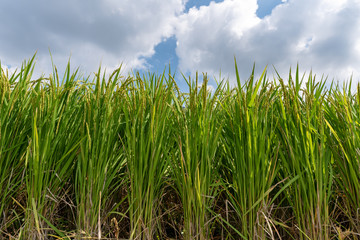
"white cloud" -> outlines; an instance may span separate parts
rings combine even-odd
[[[287,1],[273,9],[272,14],[262,19],[257,18],[255,14],[257,7],[256,0],[239,1],[235,0],[224,0],[226,1],[197,9],[192,9],[188,13],[181,16],[176,35],[178,40],[177,53],[179,57],[180,69],[184,71],[205,71],[211,74],[218,72],[221,68],[222,73],[228,73],[234,76],[234,56],[236,56],[242,79],[246,79],[250,73],[252,65],[255,61],[260,72],[267,65],[274,65],[281,74],[286,76],[290,66],[295,67],[298,62],[300,67],[308,72],[312,70],[319,75],[324,73],[337,80],[348,80],[352,73],[355,80],[359,81],[360,51],[359,46],[360,30],[359,26],[360,20],[360,0],[293,0]]]
[[[232,59],[238,48],[237,44],[243,44],[237,40],[241,39],[246,31],[259,23],[260,19],[255,14],[257,7],[256,1],[250,0],[238,1],[225,0],[224,2],[216,3],[212,2],[209,6],[203,6],[198,9],[194,8],[190,9],[188,13],[183,15],[179,19],[179,23],[177,27],[176,35],[178,42],[176,51],[180,61],[180,71],[203,71],[211,73],[216,72],[228,65],[229,61],[222,62],[229,57]]]
[[[51,50],[56,65],[64,67],[71,54],[71,61],[76,67],[80,65],[84,72],[96,71],[101,60],[103,66],[112,68],[123,62],[129,68],[142,67],[145,63],[141,58],[151,56],[154,52],[154,46],[173,34],[173,27],[178,15],[183,12],[185,1],[181,0],[124,0],[120,1],[110,0],[99,1],[91,0],[67,0],[57,1],[37,0],[31,1],[23,0],[3,1],[0,10],[0,60],[10,66],[20,66],[24,58],[29,58],[37,51],[37,71],[50,72],[51,64],[48,48]]]
[[[197,8],[192,8],[184,14],[186,0],[105,0],[101,1],[89,0],[66,0],[58,1],[36,0],[15,0],[3,2],[0,9],[0,61],[12,68],[20,65],[25,58],[30,58],[37,50],[37,66],[35,70],[39,73],[51,71],[50,48],[55,62],[61,72],[71,55],[72,66],[79,66],[86,74],[97,70],[100,63],[109,70],[113,69],[123,62],[126,72],[132,68],[139,68],[149,66],[144,58],[154,54],[154,47],[163,40],[175,34],[177,41],[176,52],[179,58],[179,70],[183,72],[207,72],[209,76],[218,75],[220,69],[224,77],[227,73],[234,77],[234,56],[236,56],[242,80],[248,77],[255,61],[260,73],[266,65],[274,65],[281,74],[286,74],[290,66],[295,67],[298,62],[302,70],[312,71],[320,75],[324,73],[338,80],[347,80],[352,73],[355,80],[360,80],[360,14],[360,0],[285,0],[272,11],[271,15],[261,19],[256,16],[257,0],[226,0]]]

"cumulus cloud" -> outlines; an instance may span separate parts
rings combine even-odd
[[[80,64],[83,72],[96,71],[101,60],[103,66],[110,68],[115,67],[123,61],[127,69],[144,67],[146,63],[142,59],[153,54],[155,45],[173,34],[173,27],[178,15],[183,12],[186,0],[124,0],[120,1],[112,0],[95,1],[91,0],[66,0],[58,1],[36,0],[32,1],[22,0],[13,1],[3,1],[0,10],[0,52],[1,61],[7,65],[14,66],[20,66],[24,58],[30,58],[37,50],[37,64],[41,71],[49,72],[51,65],[49,50],[51,50],[55,63],[65,65],[70,56],[73,63]]]
[[[198,9],[193,7],[189,12],[179,17],[176,34],[177,40],[177,47],[176,51],[180,61],[180,69],[183,71],[194,71],[198,70],[208,72],[218,71],[221,69],[229,70],[234,65],[228,66],[230,61],[223,61],[229,58],[233,59],[234,54],[239,50],[239,44],[244,44],[240,40],[246,31],[259,24],[260,20],[256,15],[257,4],[255,0],[233,1],[226,1],[218,3],[213,2],[208,6],[203,6]]]
[[[295,67],[298,62],[302,70],[312,71],[318,75],[325,74],[337,80],[348,80],[351,74],[358,82],[360,75],[359,69],[360,63],[360,30],[359,26],[360,16],[360,0],[288,0],[274,8],[271,14],[260,20],[256,15],[257,5],[257,0],[225,0],[224,2],[211,4],[197,9],[193,9],[179,18],[176,34],[178,42],[177,51],[179,58],[179,64],[182,71],[193,71],[198,70],[216,74],[220,69],[224,73],[229,73],[230,77],[234,78],[234,56],[236,56],[242,79],[246,79],[249,75],[253,63],[255,62],[260,72],[266,65],[273,66],[283,75],[288,72],[290,66]]]
[[[301,70],[312,71],[320,75],[324,73],[337,80],[347,80],[352,73],[355,80],[360,80],[360,14],[360,0],[285,0],[272,10],[271,14],[261,19],[256,14],[258,7],[256,0],[228,0],[212,2],[207,6],[195,7],[185,12],[186,0],[105,0],[101,1],[89,0],[67,0],[57,1],[35,0],[3,1],[0,11],[0,59],[2,64],[10,68],[19,67],[25,58],[30,58],[37,50],[37,67],[35,71],[49,73],[51,69],[50,48],[55,63],[60,69],[64,68],[70,56],[74,67],[80,66],[82,71],[86,74],[96,71],[100,63],[110,70],[124,62],[124,72],[134,68],[145,68],[152,64],[146,62],[154,53],[154,47],[166,38],[175,37],[177,41],[176,53],[179,59],[179,71],[193,73],[197,70],[217,76],[221,69],[223,76],[228,74],[234,79],[234,56],[236,56],[242,80],[248,78],[254,61],[260,73],[267,64],[271,70],[273,64],[283,76],[287,73],[290,66],[295,67],[298,62]]]

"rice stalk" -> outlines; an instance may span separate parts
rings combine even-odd
[[[270,217],[267,209],[270,208],[270,192],[272,191],[278,167],[277,162],[277,153],[279,145],[274,142],[276,122],[274,110],[272,106],[276,100],[276,89],[266,81],[265,69],[259,80],[255,83],[253,73],[249,80],[242,86],[238,74],[237,77],[237,86],[227,99],[227,101],[221,103],[225,109],[226,122],[224,125],[224,132],[222,138],[224,144],[222,180],[226,183],[227,195],[232,207],[235,211],[237,220],[233,223],[238,231],[239,237],[246,239],[263,239],[267,238],[265,229],[266,225],[266,219],[262,216],[266,215],[269,219]],[[237,72],[236,60],[235,62],[236,72]]]
[[[79,109],[80,121],[80,135],[84,138],[80,145],[80,149],[75,168],[75,195],[77,210],[76,218],[77,226],[77,239],[81,239],[85,237],[94,237],[101,239],[103,235],[102,227],[106,222],[112,208],[110,195],[119,188],[123,182],[120,183],[118,176],[121,175],[121,170],[124,166],[124,160],[122,146],[120,139],[124,130],[124,121],[121,106],[121,98],[117,96],[123,93],[122,86],[119,87],[121,77],[120,72],[120,68],[115,70],[106,80],[106,74],[101,75],[101,69],[100,67],[95,77],[94,86],[87,89],[81,97],[80,102],[81,108]],[[113,100],[118,99],[119,103]]]
[[[218,96],[221,91],[221,84],[212,95],[208,90],[208,77],[204,75],[202,84],[199,86],[199,81],[198,74],[196,74],[195,81],[190,79],[187,82],[189,89],[189,95],[182,99],[181,95],[174,97],[176,130],[175,135],[177,150],[174,154],[172,165],[172,170],[174,177],[174,181],[182,203],[184,214],[184,222],[183,235],[184,239],[209,239],[211,235],[210,223],[211,219],[209,209],[212,209],[214,201],[216,197],[218,188],[218,178],[216,168],[215,170],[216,161],[215,157],[219,147],[222,128],[221,117],[217,115],[217,109],[220,105],[217,102]]]
[[[24,166],[26,150],[28,143],[28,136],[31,131],[30,93],[28,90],[30,87],[30,79],[33,68],[34,61],[34,57],[27,62],[24,62],[19,72],[10,75],[2,69],[0,75],[0,187],[1,191],[0,198],[0,238],[3,233],[15,234],[13,224],[19,222],[19,215],[23,214],[22,210],[26,207],[22,198],[23,188],[24,184],[22,178],[24,171]],[[20,209],[16,207],[22,204]]]
[[[172,139],[172,130],[169,124],[170,110],[171,112],[172,90],[171,85],[165,77],[165,72],[161,76],[149,75],[142,78],[138,74],[130,86],[130,88],[125,97],[123,108],[126,127],[123,141],[130,183],[129,196],[129,210],[131,230],[130,235],[130,239],[152,239],[159,235],[161,231],[158,229],[160,218],[158,214],[161,196],[163,195],[166,173],[168,169],[168,164]]]
[[[360,87],[359,83],[355,94],[351,94],[351,81],[347,88],[344,83],[342,91],[338,86],[333,88],[325,107],[326,123],[331,131],[328,135],[330,142],[329,147],[333,153],[335,166],[337,189],[340,201],[338,206],[349,222],[349,228],[344,230],[350,230],[355,233],[360,232],[360,218],[359,214],[360,204],[360,134],[359,126],[360,116]]]
[[[298,178],[286,191],[286,196],[289,203],[293,210],[296,220],[294,227],[299,239],[330,239],[330,229],[329,206],[332,193],[332,188],[333,174],[331,162],[332,154],[330,150],[327,146],[329,141],[327,137],[328,129],[325,123],[323,107],[325,99],[324,87],[325,81],[315,82],[315,78],[310,74],[302,95],[300,94],[303,78],[300,80],[298,68],[295,77],[295,81],[292,79],[290,70],[288,86],[286,88],[280,76],[279,79],[281,86],[277,105],[280,123],[277,130],[278,136],[278,140],[281,145],[281,149],[279,153],[281,167],[280,178]]]

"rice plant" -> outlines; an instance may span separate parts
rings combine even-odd
[[[54,75],[49,78],[48,82],[44,83],[42,78],[35,82],[31,90],[31,127],[32,131],[29,137],[25,160],[27,199],[27,210],[25,216],[26,222],[23,236],[26,238],[33,238],[42,239],[47,238],[49,230],[49,224],[56,222],[56,209],[69,190],[69,182],[79,146],[80,142],[79,134],[80,120],[76,103],[77,97],[74,93],[76,72],[71,76],[69,72],[69,64],[66,73],[67,78],[60,83],[56,74],[56,69],[54,69]]]
[[[85,136],[81,142],[78,157],[75,168],[75,189],[77,216],[77,238],[82,239],[88,237],[97,237],[99,240],[103,236],[102,229],[112,208],[110,195],[119,188],[124,181],[119,180],[118,176],[124,166],[124,157],[121,139],[125,127],[124,118],[121,106],[122,102],[120,97],[123,93],[123,88],[119,86],[121,79],[120,68],[116,70],[105,80],[106,72],[102,76],[100,67],[94,81],[95,87],[91,83],[80,99],[80,105],[79,110],[81,119],[79,119],[80,127],[80,136]]]
[[[158,213],[159,203],[162,196],[165,182],[165,174],[168,169],[169,151],[171,144],[171,130],[168,123],[172,98],[172,91],[171,84],[166,80],[165,73],[160,76],[150,75],[141,78],[138,73],[133,82],[129,86],[129,91],[125,94],[123,107],[124,117],[126,124],[123,140],[130,184],[128,199],[130,208],[129,209],[130,222],[131,226],[130,239],[155,239],[159,234],[158,224],[161,219]]]
[[[347,87],[344,85],[341,91],[338,85],[332,91],[325,107],[326,122],[331,132],[327,134],[330,141],[329,147],[333,153],[337,176],[336,181],[337,189],[340,200],[338,206],[347,219],[347,227],[343,228],[337,225],[338,233],[347,232],[346,235],[351,235],[355,238],[359,236],[360,228],[360,218],[359,214],[360,204],[360,138],[359,124],[360,114],[359,108],[360,98],[360,85],[358,85],[356,94],[351,93],[351,84]]]
[[[270,82],[265,70],[258,80],[254,78],[255,70],[247,81],[241,82],[235,61],[236,85],[232,87],[223,81],[216,86],[214,91],[209,91],[207,75],[185,78],[189,90],[181,92],[170,70],[160,75],[151,74],[122,76],[120,67],[108,75],[99,68],[95,75],[83,76],[77,70],[71,72],[69,63],[60,79],[56,66],[50,75],[34,79],[35,55],[13,74],[1,69],[0,80],[0,239],[227,239],[357,239],[360,231],[359,210],[360,197],[359,150],[360,84],[355,92],[351,92],[351,82],[342,88],[323,79],[318,82],[312,74],[300,76],[298,67],[293,78],[291,71],[285,81],[279,74]]]
[[[223,170],[222,179],[228,184],[228,197],[231,204],[229,208],[235,209],[237,220],[233,223],[238,235],[236,238],[242,237],[244,239],[266,239],[266,234],[265,228],[272,225],[270,213],[270,201],[269,194],[273,188],[274,182],[277,172],[277,153],[279,144],[274,143],[276,122],[274,110],[272,107],[276,99],[275,89],[266,80],[265,70],[258,81],[254,82],[254,70],[249,80],[243,85],[241,84],[235,60],[235,67],[237,75],[237,86],[227,99],[228,100],[221,103],[225,109],[226,122],[222,139],[224,143]],[[276,233],[268,229],[269,236],[275,238]]]
[[[209,209],[211,209],[217,192],[218,177],[214,168],[216,161],[215,156],[219,147],[219,141],[222,128],[221,118],[217,114],[217,108],[221,105],[216,102],[221,89],[220,84],[213,94],[209,92],[207,86],[208,80],[206,75],[204,75],[203,82],[199,85],[198,73],[194,81],[190,79],[187,82],[189,89],[189,93],[184,102],[181,94],[174,98],[176,112],[175,117],[177,126],[175,136],[177,144],[177,150],[174,154],[174,161],[172,167],[175,183],[180,196],[183,207],[184,221],[184,226],[183,231],[184,239],[207,239],[211,236],[210,227],[211,218]]]
[[[4,232],[12,232],[11,227],[19,215],[25,207],[20,204],[24,204],[24,196],[23,192],[24,184],[23,180],[25,159],[28,142],[28,136],[31,132],[31,117],[30,104],[31,104],[29,88],[34,58],[29,61],[24,62],[19,72],[10,75],[2,69],[0,75],[0,187],[1,191],[0,198],[0,238]],[[17,207],[20,207],[20,212],[16,212]]]
[[[330,150],[327,146],[328,142],[327,134],[329,130],[325,123],[323,107],[325,99],[324,88],[325,81],[315,82],[315,78],[310,73],[305,89],[301,89],[303,78],[300,79],[298,67],[295,76],[295,80],[292,79],[290,70],[288,86],[287,87],[279,76],[281,87],[277,104],[280,124],[278,126],[278,140],[281,145],[281,149],[279,152],[281,168],[280,175],[281,180],[287,177],[298,179],[287,190],[286,196],[295,216],[294,226],[296,230],[296,234],[292,233],[296,238],[303,239],[330,239],[330,228],[329,207],[332,191],[333,172],[331,163],[332,155]],[[299,92],[303,90],[303,95]]]

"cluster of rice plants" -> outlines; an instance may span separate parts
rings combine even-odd
[[[255,79],[254,70],[247,81],[240,80],[235,60],[236,85],[232,86],[223,79],[213,90],[209,89],[207,75],[184,78],[188,86],[187,92],[181,92],[170,69],[162,74],[134,74],[123,77],[120,67],[109,74],[99,68],[93,76],[82,76],[78,70],[71,71],[69,63],[64,73],[59,74],[55,65],[51,74],[34,79],[32,75],[35,65],[35,55],[13,74],[1,67],[0,82],[0,239],[253,239],[355,239],[360,237],[360,84],[355,92],[351,90],[351,84],[340,86],[325,79],[318,80],[312,74],[300,76],[298,68],[284,80],[279,74],[271,79],[267,75],[265,69],[259,79]]]

